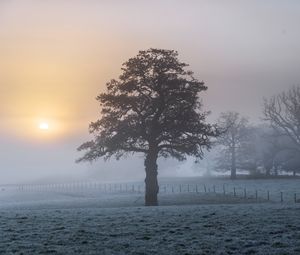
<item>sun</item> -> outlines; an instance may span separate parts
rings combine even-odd
[[[41,122],[39,125],[39,129],[44,130],[48,130],[49,128],[49,124],[46,122]]]

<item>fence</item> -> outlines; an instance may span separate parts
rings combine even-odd
[[[219,186],[202,184],[159,184],[159,194],[169,194],[192,193],[214,193],[214,194],[254,200],[254,201],[284,202],[289,202],[300,203],[300,192],[286,192],[279,190],[254,189],[243,187],[229,186],[224,184]],[[109,183],[87,182],[76,182],[72,183],[39,184],[19,185],[15,187],[18,191],[23,192],[89,192],[87,191],[106,193],[144,193],[146,187],[141,183]]]

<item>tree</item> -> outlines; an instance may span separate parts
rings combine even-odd
[[[265,126],[255,127],[256,139],[254,137],[250,140],[253,145],[255,149],[255,153],[250,153],[246,150],[246,157],[254,158],[253,155],[255,155],[257,160],[256,161],[258,166],[265,170],[266,176],[270,176],[271,172],[276,175],[278,175],[278,170],[282,170],[286,172],[293,172],[294,176],[298,170],[299,172],[300,161],[298,156],[297,151],[294,147],[295,146],[292,140],[288,136],[279,134],[278,131],[272,128],[268,128]]]
[[[144,165],[146,174],[145,183],[145,205],[150,206],[158,204],[157,197],[159,190],[157,178],[157,160],[159,156],[166,157],[173,157],[179,160],[185,160],[187,155],[202,158],[204,149],[209,149],[211,145],[211,138],[218,136],[218,131],[215,125],[206,124],[206,117],[208,113],[202,110],[202,105],[199,99],[199,93],[208,89],[204,84],[193,77],[193,72],[184,70],[188,65],[179,61],[177,52],[172,50],[154,49],[144,51],[140,51],[137,56],[131,58],[123,64],[122,73],[117,80],[113,79],[106,84],[107,90],[96,98],[99,102],[102,109],[100,119],[89,124],[89,131],[94,135],[94,139],[81,145],[78,150],[86,150],[86,154],[77,161],[93,161],[101,157],[108,159],[113,156],[118,159],[129,154],[141,153],[145,155]]]
[[[288,90],[270,98],[264,100],[264,107],[263,111],[265,118],[265,120],[269,121],[271,125],[280,135],[284,135],[291,139],[294,144],[293,148],[300,153],[300,86],[296,87],[294,86]]]
[[[262,166],[263,166],[265,170],[266,176],[270,176],[271,174],[271,170],[273,170],[274,174],[274,175],[278,176],[279,159],[280,154],[283,148],[282,149],[282,145],[283,143],[282,138],[277,132],[277,131],[272,128],[268,128],[264,126],[264,127],[261,128],[260,141],[259,145],[261,149],[261,158]]]
[[[283,162],[282,167],[285,171],[294,173],[293,174],[293,176],[297,176],[295,175],[300,172],[300,162],[299,155],[296,154],[290,151],[287,152],[285,156],[285,162]]]
[[[221,156],[218,161],[222,164],[219,164],[218,168],[223,167],[231,171],[231,179],[236,179],[237,165],[237,151],[245,140],[247,133],[247,127],[248,121],[245,117],[241,117],[239,113],[229,111],[221,113],[217,123],[222,131],[219,136],[216,143],[222,146],[221,152]]]
[[[261,131],[259,127],[256,127],[247,125],[244,129],[242,138],[240,139],[240,143],[237,151],[238,165],[240,169],[248,171],[251,175],[255,176],[259,173],[258,169],[263,166],[261,164],[262,158],[263,142],[260,135],[260,131]]]

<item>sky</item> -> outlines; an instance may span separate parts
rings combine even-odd
[[[263,97],[268,97],[300,83],[299,71],[300,61],[300,2],[295,0],[253,0],[249,1],[237,0],[206,0],[169,1],[123,0],[100,1],[90,0],[44,0],[0,0],[0,183],[8,183],[40,181],[44,178],[100,178],[106,179],[118,173],[119,178],[129,176],[140,178],[144,177],[142,158],[128,159],[121,162],[99,162],[95,164],[75,164],[75,160],[81,155],[75,150],[81,143],[89,139],[88,124],[99,117],[100,109],[95,98],[98,94],[104,91],[106,82],[119,76],[122,63],[142,50],[153,48],[173,49],[178,51],[180,60],[187,63],[197,78],[204,81],[209,88],[202,96],[206,111],[211,109],[210,121],[214,121],[220,112],[230,110],[238,111],[253,122],[260,122]],[[44,122],[48,123],[49,130],[40,130],[39,125]]]

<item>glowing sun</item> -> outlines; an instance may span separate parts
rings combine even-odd
[[[49,128],[49,124],[45,122],[41,122],[39,125],[39,129],[44,130],[48,130]]]

